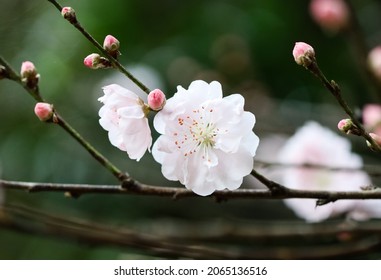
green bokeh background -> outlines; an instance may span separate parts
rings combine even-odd
[[[338,109],[333,99],[311,74],[295,64],[291,54],[295,41],[305,41],[314,46],[321,67],[329,77],[334,78],[342,87],[350,104],[360,108],[364,103],[374,102],[371,91],[357,68],[352,49],[345,36],[325,33],[311,20],[308,10],[309,0],[282,1],[276,0],[195,1],[73,0],[60,2],[62,6],[73,6],[82,25],[101,43],[107,34],[115,35],[121,42],[121,62],[132,69],[144,66],[153,70],[159,81],[151,87],[161,86],[169,97],[175,92],[177,85],[188,86],[190,82],[198,78],[220,80],[226,93],[239,92],[245,96],[247,109],[255,113],[257,118],[256,132],[261,138],[273,132],[291,133],[308,119],[315,119],[334,129],[339,118],[345,116]],[[62,116],[96,147],[124,170],[139,181],[149,184],[178,186],[176,182],[168,182],[161,174],[159,166],[148,153],[139,163],[129,160],[126,155],[109,144],[106,133],[97,122],[100,105],[96,99],[102,95],[101,86],[127,78],[112,70],[91,71],[83,66],[83,58],[96,50],[82,35],[63,19],[58,12],[48,1],[0,0],[0,54],[18,70],[23,60],[30,60],[35,64],[41,76],[40,87],[42,95],[58,109]],[[116,180],[96,162],[72,139],[57,127],[39,122],[33,112],[35,102],[19,85],[7,80],[0,80],[0,162],[2,178],[11,180],[64,183],[117,184]],[[86,195],[77,199],[66,198],[62,194],[28,193],[17,191],[6,191],[4,195],[7,203],[23,205],[67,217],[77,217],[101,223],[128,227],[149,220],[173,218],[188,221],[206,221],[210,219],[223,221],[296,220],[294,214],[279,201],[257,201],[241,200],[215,203],[208,199],[196,198],[171,202],[168,198],[107,195]],[[138,251],[98,246],[89,247],[80,243],[24,234],[0,228],[0,259],[92,259],[145,258]],[[379,1],[352,1],[370,48],[381,42],[381,7]],[[351,138],[358,153],[362,153],[369,161],[374,160],[360,140]],[[142,82],[152,83],[147,75],[142,74]],[[320,108],[331,108],[333,117]]]

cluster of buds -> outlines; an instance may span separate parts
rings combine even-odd
[[[349,24],[350,12],[348,7],[344,0],[312,0],[310,4],[310,11],[311,15],[315,22],[325,30],[332,33],[336,33],[340,31],[345,29]]]
[[[110,61],[106,58],[96,53],[93,53],[89,55],[84,59],[84,65],[89,68],[94,69],[100,69],[113,67]],[[110,55],[116,59],[120,53],[119,51],[120,43],[115,37],[111,35],[107,35],[104,40],[103,47]]]
[[[28,88],[33,89],[37,87],[40,76],[37,71],[33,63],[29,61],[26,61],[22,63],[22,64],[20,73],[22,82],[28,87]]]

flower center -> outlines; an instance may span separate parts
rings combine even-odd
[[[205,153],[208,148],[213,148],[216,142],[215,138],[219,130],[216,126],[211,120],[211,116],[213,113],[213,109],[206,110],[205,107],[201,107],[201,109],[194,110],[190,113],[180,117],[178,117],[177,122],[179,127],[178,131],[173,134],[177,148],[183,151],[185,156],[191,155],[197,151],[197,150],[202,149]]]

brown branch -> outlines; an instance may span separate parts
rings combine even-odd
[[[120,194],[165,197],[176,199],[192,197],[200,197],[191,191],[184,188],[177,188],[142,184],[134,180],[132,187],[123,187],[119,185],[100,185],[78,184],[63,184],[43,183],[23,182],[0,180],[0,187],[7,189],[23,190],[30,192],[59,192],[69,194],[70,196],[77,197],[86,194]],[[271,181],[267,182],[266,179],[262,183],[270,184],[272,189],[239,189],[232,191],[217,191],[207,197],[214,198],[218,201],[222,201],[232,199],[275,199],[298,198],[323,199],[323,200],[332,201],[343,199],[381,199],[381,190],[376,189],[364,191],[324,191],[302,190],[287,188],[281,185]]]

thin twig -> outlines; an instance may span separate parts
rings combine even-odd
[[[61,127],[67,132],[89,152],[92,157],[96,159],[99,163],[112,173],[119,181],[126,181],[126,186],[131,187],[134,185],[133,179],[119,169],[109,160],[97,150],[86,140],[67,122],[59,115],[56,109],[54,109],[54,120],[53,122],[57,124]],[[0,65],[3,65],[8,79],[12,80],[23,86],[26,91],[38,102],[46,102],[41,96],[38,87],[32,88],[29,87],[23,83],[20,76],[10,65],[7,61],[0,56]]]
[[[367,81],[366,85],[371,85],[374,87],[370,90],[375,91],[374,98],[375,96],[379,102],[381,98],[381,84],[379,80],[374,73],[370,68],[367,62],[369,51],[366,40],[361,27],[354,8],[350,0],[345,0],[350,12],[350,23],[347,29],[345,30],[351,42],[351,45],[355,54],[357,63],[359,70],[364,77]]]
[[[365,138],[371,145],[373,149],[378,152],[381,152],[381,148],[365,130],[362,124],[357,118],[352,110],[346,102],[342,96],[340,87],[338,85],[335,81],[329,81],[319,67],[316,61],[317,60],[313,60],[306,68],[317,77],[335,98],[339,104],[343,109],[357,128],[361,136]]]
[[[91,34],[87,32],[77,19],[76,21],[72,22],[68,21],[85,36],[87,40],[93,44],[111,63],[111,64],[127,77],[141,89],[148,94],[150,91],[143,83],[134,76],[116,59],[111,55],[95,40]],[[52,3],[57,9],[60,13],[63,7],[56,1],[54,0],[48,0],[48,2]]]
[[[103,166],[113,174],[119,181],[132,180],[128,175],[129,174],[124,173],[96,149],[86,140],[67,122],[56,112],[55,111],[56,120],[58,125],[60,126],[67,132],[89,152],[93,158],[94,158]]]

